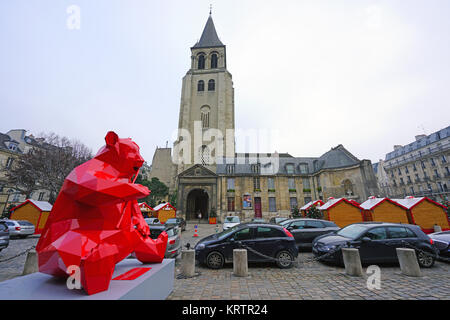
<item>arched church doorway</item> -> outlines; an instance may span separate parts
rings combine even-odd
[[[186,220],[198,220],[198,213],[200,212],[202,216],[202,220],[208,220],[208,206],[209,198],[208,194],[205,190],[201,189],[194,189],[188,194],[187,201],[187,205]]]

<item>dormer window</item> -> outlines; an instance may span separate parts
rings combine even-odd
[[[287,174],[294,174],[294,165],[292,164],[286,164],[286,170]]]
[[[299,164],[300,175],[301,174],[308,174],[308,164],[302,163],[304,164]]]
[[[16,151],[17,149],[17,144],[10,142],[8,148],[8,149],[12,151]]]

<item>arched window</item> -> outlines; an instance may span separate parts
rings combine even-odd
[[[198,83],[197,90],[200,91],[204,91],[205,85],[203,80],[202,80],[198,81]]]
[[[202,54],[198,56],[198,69],[205,69],[205,55]]]
[[[218,67],[218,58],[217,53],[216,55],[215,53],[211,55],[211,68],[213,69]]]
[[[201,163],[202,165],[206,165],[210,164],[210,152],[209,148],[205,145],[204,145],[199,149]]]
[[[208,91],[215,91],[215,81],[212,79],[208,81]]]
[[[201,116],[202,128],[209,128],[210,124],[209,122],[210,108],[207,106],[203,106],[200,111],[201,111]]]
[[[354,194],[353,191],[353,185],[351,181],[347,179],[342,182],[343,189],[344,187],[344,192],[346,196],[350,196]]]

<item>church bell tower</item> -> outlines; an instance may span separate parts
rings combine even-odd
[[[178,174],[192,166],[198,164],[202,165],[215,172],[216,164],[225,157],[234,159],[235,153],[235,138],[234,91],[231,73],[227,70],[226,51],[226,46],[222,43],[217,34],[212,17],[210,13],[200,39],[191,49],[191,67],[183,78],[177,139],[174,144],[174,159],[178,166]]]

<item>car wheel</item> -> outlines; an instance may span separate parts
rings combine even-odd
[[[206,264],[209,268],[214,269],[219,269],[223,267],[224,262],[224,258],[222,254],[218,252],[214,251],[214,252],[209,253],[206,259]]]
[[[283,250],[279,252],[278,252],[276,256],[277,262],[276,262],[278,267],[283,269],[292,267],[293,266],[294,258],[292,254],[289,251]]]
[[[431,253],[423,252],[425,251],[421,251],[417,253],[417,259],[420,267],[429,268],[433,266],[435,262],[435,258]]]

